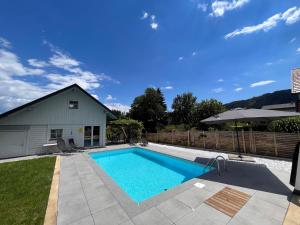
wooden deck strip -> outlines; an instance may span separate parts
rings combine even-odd
[[[56,158],[56,162],[53,175],[51,187],[49,196],[48,200],[48,204],[47,207],[44,221],[44,225],[56,225],[57,223],[57,217],[58,191],[59,187],[60,167],[60,156],[57,156]]]
[[[286,215],[283,225],[300,225],[300,196],[294,195],[293,195],[288,209]]]
[[[211,197],[205,201],[205,203],[231,217],[233,217],[247,202],[250,198],[250,195],[244,193],[234,189],[227,187],[225,187],[225,188],[215,194]]]

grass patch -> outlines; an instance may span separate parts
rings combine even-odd
[[[6,225],[21,224],[32,225],[43,224],[47,205],[56,158],[57,157],[46,157],[37,159],[5,163],[0,164],[0,225]]]

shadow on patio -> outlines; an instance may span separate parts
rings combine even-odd
[[[227,171],[224,171],[223,160],[220,160],[220,164],[221,176],[217,176],[217,172],[208,173],[201,176],[200,178],[205,180],[217,182],[230,185],[238,186],[251,189],[287,196],[287,199],[290,200],[292,193],[288,186],[284,183],[263,164],[258,164],[233,161],[226,160]],[[206,158],[197,157],[194,161],[205,165],[209,160]]]

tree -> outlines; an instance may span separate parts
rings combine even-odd
[[[140,121],[143,123],[144,127],[147,131],[154,132],[165,124],[166,118],[166,112],[167,108],[163,94],[160,89],[151,88],[147,88],[144,93],[144,94],[135,98],[131,106],[131,108],[129,114],[132,119],[135,119]]]
[[[119,110],[113,109],[111,110],[114,115],[119,119],[123,119],[128,118],[128,117],[127,113],[121,111]]]
[[[215,99],[210,99],[208,100],[204,100],[199,103],[197,103],[192,114],[193,114],[193,125],[198,128],[206,128],[208,127],[204,124],[200,122],[200,121],[209,117],[220,113],[226,110],[223,104]]]
[[[143,126],[144,125],[140,122],[135,120],[129,119],[117,119],[119,120],[110,121],[107,126],[106,132],[107,140],[113,143],[118,143],[119,141],[123,139],[128,143],[131,139],[139,141],[141,138]]]
[[[192,114],[194,110],[196,103],[197,97],[193,96],[194,95],[190,92],[186,93],[181,94],[183,95],[178,95],[174,98],[172,106],[173,111],[172,116],[173,123],[178,124],[186,124],[191,125],[192,123]]]

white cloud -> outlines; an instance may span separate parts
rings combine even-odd
[[[158,23],[154,22],[152,22],[151,24],[150,22],[150,27],[155,30],[159,29],[158,28]]]
[[[195,51],[193,51],[192,54],[192,56],[196,56],[198,53]]]
[[[208,7],[208,4],[204,3],[198,3],[197,6],[197,8],[203,11],[204,12],[206,12]]]
[[[224,79],[221,78],[216,81],[220,82],[224,82]]]
[[[27,60],[29,64],[30,66],[31,64],[31,66],[40,68],[45,67],[49,65],[47,62],[41,60],[35,59],[29,59]]]
[[[61,52],[57,50],[54,50],[54,55],[50,57],[49,62],[50,64],[59,68],[65,69],[66,70],[70,70],[70,68],[79,66],[80,64],[80,62]]]
[[[294,43],[296,40],[295,36],[294,39],[293,37],[290,41],[290,43]]]
[[[299,47],[296,51],[299,55],[300,53],[300,49]]]
[[[141,20],[146,20],[147,18],[149,22],[150,20],[149,26],[150,24],[151,29],[156,30],[157,30],[159,25],[157,21],[156,20],[156,16],[153,14],[149,16],[149,13],[144,11],[143,13],[143,17],[142,15]]]
[[[23,66],[20,62],[17,56],[13,53],[4,49],[0,49],[0,74],[7,76],[23,76],[36,75],[40,75],[44,73],[44,71],[40,69],[34,69]]]
[[[106,101],[112,101],[116,100],[116,98],[109,94],[108,94],[106,98]]]
[[[172,90],[173,88],[173,86],[164,86],[166,87],[161,87],[162,90]]]
[[[0,47],[5,48],[11,48],[11,43],[6,39],[2,37],[0,37]]]
[[[289,9],[282,14],[282,20],[284,20],[286,24],[290,25],[295,23],[299,21],[300,19],[300,6],[299,8],[295,7],[293,7]]]
[[[253,87],[263,86],[274,83],[275,82],[277,81],[274,80],[263,80],[265,81],[260,81],[250,84],[250,87],[254,88]]]
[[[218,93],[224,92],[224,89],[222,87],[218,88],[212,89],[213,92]]]
[[[143,13],[143,17],[142,15],[141,20],[147,19],[149,15],[148,13],[144,11]]]
[[[181,55],[178,59],[178,61],[182,61],[184,59]]]
[[[237,88],[235,88],[234,91],[239,92],[243,90],[243,88],[239,87]]]
[[[213,2],[211,6],[212,10],[213,11],[209,14],[212,16],[219,17],[224,15],[226,11],[230,11],[235,9],[240,8],[245,5],[245,4],[249,2],[249,0],[234,0],[230,1],[224,0],[218,1],[220,0],[217,0]]]
[[[99,100],[100,99],[98,95],[96,94],[91,94],[95,99]]]
[[[280,21],[284,21],[287,25],[290,25],[296,23],[299,19],[300,21],[300,6],[299,8],[295,7],[293,7],[283,12],[285,13],[277,13],[261,23],[253,26],[247,26],[241,29],[237,29],[232,32],[225,35],[224,38],[227,39],[235,37],[241,35],[245,35],[260,31],[268,32],[270,30],[277,26],[277,25]]]
[[[114,110],[118,110],[122,112],[129,112],[130,108],[131,108],[130,106],[119,103],[108,103],[106,104],[105,104],[109,109]]]
[[[37,67],[47,66],[45,69],[35,68],[24,66],[16,54],[9,50],[0,47],[0,112],[4,111],[28,102],[54,91],[69,85],[76,83],[85,89],[92,91],[101,86],[101,81],[110,81],[115,83],[119,83],[119,81],[115,80],[109,76],[104,74],[97,74],[90,71],[84,70],[79,67],[79,61],[74,59],[67,55],[51,44],[47,42],[46,44],[49,45],[53,54],[47,62],[36,59],[29,59],[28,61],[29,65]],[[35,82],[28,81],[27,77],[35,75]]]

